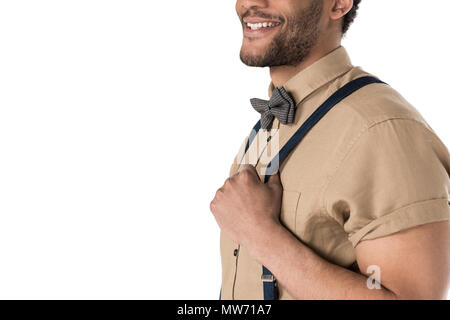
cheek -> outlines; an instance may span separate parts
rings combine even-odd
[[[242,4],[242,0],[237,0],[235,6],[235,10],[238,16],[241,17],[244,12],[244,9]]]

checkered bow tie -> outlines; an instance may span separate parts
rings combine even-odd
[[[295,109],[295,103],[293,99],[289,93],[282,87],[280,88],[275,88],[269,101],[256,98],[251,99],[250,101],[254,109],[261,114],[261,128],[268,130],[271,128],[275,116],[282,124],[289,124],[294,121]]]

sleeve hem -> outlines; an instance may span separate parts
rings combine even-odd
[[[429,223],[436,222],[445,221],[450,219],[450,213],[449,200],[446,198],[442,198],[418,202],[398,209],[389,214],[379,218],[373,221],[348,237],[354,247],[356,247],[358,243],[364,240],[369,240],[382,237],[404,230],[417,226]]]

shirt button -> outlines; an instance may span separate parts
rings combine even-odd
[[[235,255],[233,256],[237,256],[238,252],[238,249],[235,249],[233,254]]]

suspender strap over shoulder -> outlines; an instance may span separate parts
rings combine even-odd
[[[264,182],[266,183],[270,176],[278,172],[281,165],[291,152],[300,142],[306,135],[326,114],[329,111],[340,102],[347,97],[358,90],[370,84],[377,83],[385,83],[374,77],[367,76],[356,79],[348,83],[342,87],[332,95],[318,108],[312,114],[293,135],[274,158],[272,160],[267,167]]]
[[[318,108],[314,112],[301,126],[288,141],[271,161],[268,166],[264,178],[264,184],[268,181],[270,176],[278,172],[281,165],[291,152],[314,126],[321,119],[335,106],[344,99],[360,89],[370,84],[379,83],[385,83],[378,79],[370,76],[366,76],[351,81],[342,87],[332,95]],[[278,293],[276,280],[270,270],[263,266],[262,269],[262,277],[264,292],[264,300],[274,300],[278,299]],[[254,137],[253,135],[246,145],[246,151],[247,151]],[[254,128],[252,133],[257,127],[259,131],[258,123]]]

